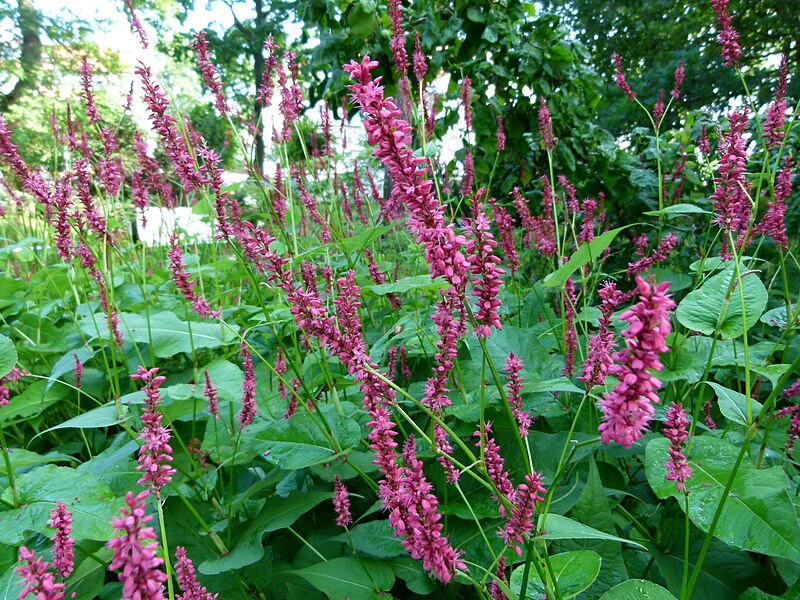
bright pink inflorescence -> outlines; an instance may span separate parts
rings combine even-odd
[[[345,527],[352,522],[352,517],[350,511],[350,505],[349,496],[346,488],[338,474],[334,478],[334,492],[333,501],[334,509],[337,515],[336,522],[338,526]]]
[[[599,325],[599,331],[589,337],[587,358],[583,366],[582,374],[578,379],[585,382],[587,391],[591,390],[595,385],[602,385],[613,363],[611,353],[614,347],[614,332],[611,328],[612,317],[615,308],[621,301],[623,295],[616,287],[616,283],[612,281],[607,281],[600,287],[599,294],[601,299]]]
[[[783,54],[781,58],[779,81],[774,100],[770,105],[764,118],[762,124],[764,140],[770,151],[781,144],[785,134],[784,126],[788,104],[786,99],[788,71],[788,63],[786,54]]]
[[[551,114],[544,97],[540,97],[539,117],[539,128],[545,150],[554,150],[555,144]]]
[[[505,364],[506,377],[507,381],[506,395],[514,417],[517,423],[519,432],[521,437],[526,438],[531,424],[531,419],[528,413],[523,410],[521,397],[520,395],[522,388],[523,380],[520,374],[523,367],[522,361],[512,352],[509,355]]]
[[[221,315],[219,311],[213,311],[204,297],[195,291],[195,285],[186,270],[186,266],[183,262],[183,256],[181,248],[178,242],[177,232],[173,234],[170,239],[171,248],[168,253],[170,263],[171,277],[186,301],[191,303],[193,310],[203,319],[209,315],[213,318],[217,318]]]
[[[183,593],[176,595],[176,600],[215,600],[218,595],[209,593],[206,588],[200,585],[196,578],[194,565],[187,555],[185,548],[178,546],[175,552],[176,562],[174,566],[177,581]]]
[[[175,471],[170,465],[172,461],[172,449],[169,443],[171,435],[169,429],[161,425],[162,415],[159,411],[160,397],[159,386],[167,379],[163,376],[157,376],[159,368],[146,369],[140,365],[137,374],[131,375],[131,379],[140,380],[145,384],[145,407],[142,414],[142,421],[143,427],[139,437],[142,444],[139,453],[139,464],[135,469],[144,473],[138,484],[150,486],[158,497],[162,487],[171,481]]]
[[[343,68],[356,83],[349,86],[354,102],[359,105],[363,116],[368,142],[377,147],[373,153],[388,169],[392,182],[392,197],[383,207],[382,214],[392,214],[395,206],[405,203],[408,210],[407,224],[409,231],[415,235],[418,243],[423,244],[431,276],[442,277],[454,286],[461,288],[465,285],[469,266],[466,258],[460,250],[467,241],[464,237],[456,234],[454,225],[444,223],[444,207],[438,200],[433,190],[433,183],[425,177],[425,158],[414,158],[411,143],[411,128],[405,120],[399,119],[400,112],[392,98],[384,98],[383,87],[379,85],[380,78],[372,79],[370,72],[379,64],[365,55],[360,64],[353,61]]]
[[[628,448],[639,439],[649,424],[654,413],[653,403],[660,402],[656,391],[662,383],[647,370],[660,371],[663,367],[658,354],[669,351],[664,340],[671,331],[670,310],[676,305],[666,293],[670,283],[650,284],[637,276],[636,284],[639,295],[639,302],[623,313],[619,318],[629,323],[628,329],[622,334],[626,341],[626,347],[612,355],[614,363],[608,371],[620,381],[612,391],[604,395],[600,403],[603,414],[603,421],[599,427],[602,442],[606,444],[615,441]]]
[[[477,312],[475,316],[478,325],[475,329],[476,336],[485,338],[490,335],[492,326],[499,331],[502,327],[498,311],[501,304],[499,297],[500,288],[505,271],[499,266],[501,258],[493,253],[497,243],[490,230],[490,226],[481,204],[477,203],[474,208],[474,218],[468,222],[471,234],[466,246],[470,268],[470,272],[474,275],[472,295],[477,299]],[[477,197],[482,196],[483,190],[478,192]]]
[[[155,554],[158,546],[153,528],[144,526],[152,519],[153,515],[146,515],[145,499],[150,492],[144,491],[135,496],[131,491],[126,494],[126,505],[120,508],[121,516],[114,519],[113,526],[120,535],[109,540],[107,545],[114,553],[108,569],[112,571],[119,570],[118,578],[123,585],[122,600],[164,600],[162,585],[168,577],[160,568],[164,561]]]
[[[239,427],[239,431],[253,423],[257,414],[256,400],[255,396],[256,386],[254,367],[249,347],[246,342],[242,342],[240,348],[243,359],[243,364],[244,378],[242,388],[242,406],[238,415]]]
[[[65,583],[56,583],[54,574],[49,570],[50,564],[41,557],[36,558],[36,553],[23,546],[19,550],[19,558],[24,564],[14,570],[22,577],[24,587],[18,596],[20,600],[31,594],[35,594],[36,600],[62,600],[65,596],[64,591]]]
[[[224,96],[221,83],[216,68],[210,59],[208,44],[205,38],[206,32],[202,31],[194,35],[194,40],[192,43],[192,47],[195,52],[198,68],[200,71],[202,78],[209,90],[214,95],[216,108],[223,117],[227,116],[229,111]]]
[[[218,391],[215,385],[212,383],[209,372],[205,369],[204,374],[204,395],[206,398],[208,403],[207,408],[210,415],[214,416],[215,420],[219,420],[219,402]]]
[[[793,166],[793,159],[790,155],[784,158],[783,165],[776,176],[773,191],[773,198],[768,201],[767,210],[762,219],[756,226],[755,230],[772,238],[774,242],[783,248],[788,248],[788,240],[785,221],[786,204],[792,190]]]
[[[52,509],[50,513],[50,527],[56,530],[53,538],[53,556],[52,565],[56,573],[66,580],[74,569],[74,552],[73,548],[75,541],[70,535],[72,530],[72,514],[61,501],[57,501],[56,508]]]
[[[724,141],[721,145],[718,175],[715,179],[716,191],[708,198],[713,200],[716,215],[714,222],[726,232],[731,232],[737,250],[745,242],[751,214],[751,205],[749,194],[751,187],[745,176],[747,157],[746,151],[747,143],[744,137],[744,132],[748,122],[748,111],[746,107],[739,112],[733,111],[728,114],[729,130],[725,133]],[[731,259],[731,249],[728,243],[727,236],[723,236],[722,259]]]
[[[667,472],[666,479],[677,482],[678,491],[684,491],[685,483],[691,475],[692,469],[688,464],[682,445],[688,436],[687,429],[688,421],[682,404],[672,403],[667,412],[667,419],[662,430],[666,438],[670,441],[669,456],[666,466]]]
[[[725,66],[730,66],[734,67],[738,66],[738,60],[742,53],[741,48],[738,42],[738,34],[732,25],[732,18],[728,11],[728,6],[729,0],[710,0],[713,9],[715,13],[719,29],[717,40],[722,47],[722,57],[725,62]]]
[[[614,76],[616,85],[618,86],[631,101],[635,101],[636,95],[630,87],[622,70],[622,62],[619,54],[615,53],[613,56],[615,71]]]

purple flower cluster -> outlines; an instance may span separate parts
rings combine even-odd
[[[175,574],[183,594],[176,595],[176,600],[215,600],[219,594],[211,594],[203,587],[199,583],[196,578],[194,565],[187,555],[185,548],[178,546],[175,552],[176,561],[175,566]]]
[[[729,0],[710,0],[713,9],[715,13],[719,29],[717,40],[722,47],[721,53],[725,66],[738,67],[738,60],[742,53],[741,48],[738,42],[738,34],[732,25],[732,18],[728,11],[728,6]]]
[[[217,420],[219,420],[219,402],[218,391],[215,385],[212,383],[209,372],[205,369],[204,374],[204,395],[208,403],[207,407],[209,413]]]
[[[147,35],[140,20],[139,19],[132,6],[131,0],[123,0],[128,11],[130,18],[132,31],[138,35],[141,47],[144,49],[148,49],[148,40]]]
[[[335,475],[334,480],[334,492],[333,501],[334,509],[337,515],[336,522],[338,526],[345,527],[352,522],[352,517],[350,511],[350,503],[347,490],[339,475]]]
[[[253,423],[257,414],[257,410],[255,394],[256,390],[256,382],[254,368],[249,347],[246,342],[243,341],[240,348],[243,359],[243,364],[244,378],[242,388],[243,391],[241,400],[242,404],[238,417],[240,431],[246,427]]]
[[[665,437],[670,441],[669,456],[666,466],[667,472],[666,479],[677,483],[678,491],[684,491],[685,483],[692,473],[692,469],[688,464],[682,445],[688,436],[687,429],[688,421],[683,406],[678,403],[672,403],[667,412],[667,418],[663,430]]]
[[[718,170],[718,175],[714,180],[717,188],[709,198],[713,201],[716,215],[713,221],[725,231],[732,233],[737,250],[745,242],[751,214],[751,203],[749,197],[751,186],[745,176],[747,157],[746,151],[747,143],[744,137],[744,132],[748,122],[748,111],[746,107],[739,111],[733,111],[728,114],[729,129],[724,136]],[[720,257],[728,260],[731,256],[731,250],[725,237]]]
[[[80,69],[80,76],[87,116],[90,124],[94,124],[100,121],[99,113],[96,106],[92,89],[92,71],[88,61],[88,56],[84,55],[82,61]]]
[[[614,345],[614,332],[611,328],[611,321],[614,310],[622,300],[622,294],[616,287],[616,283],[612,281],[607,281],[600,287],[599,294],[601,299],[599,325],[599,331],[589,337],[587,358],[583,366],[582,374],[578,379],[585,382],[587,392],[596,385],[603,385],[605,378],[613,364],[611,355]]]
[[[72,530],[72,514],[61,501],[57,501],[56,507],[50,511],[50,527],[56,530],[53,539],[53,555],[52,566],[56,573],[65,579],[74,571],[74,552],[73,548],[75,541],[70,535]]]
[[[389,0],[388,4],[388,8],[391,32],[390,47],[392,52],[395,68],[398,74],[405,75],[409,66],[408,57],[405,45],[405,35],[402,12],[402,8],[400,4],[400,0]]]
[[[665,260],[676,246],[679,240],[676,233],[669,233],[662,239],[657,248],[653,250],[652,254],[648,257],[642,256],[636,261],[628,264],[628,275],[638,275],[651,269],[655,265]]]
[[[473,275],[473,290],[472,294],[477,300],[477,312],[475,316],[478,325],[475,329],[475,334],[480,337],[489,337],[492,326],[499,331],[502,327],[498,310],[500,306],[499,293],[502,282],[502,276],[505,272],[499,265],[501,258],[493,253],[497,243],[490,230],[490,225],[481,205],[478,201],[474,207],[474,218],[468,223],[471,235],[466,244],[470,271]],[[477,197],[482,196],[483,190],[478,192]]]
[[[770,151],[781,144],[785,134],[784,126],[788,104],[786,99],[788,71],[788,62],[786,54],[783,54],[781,58],[779,81],[775,96],[775,98],[768,108],[762,124],[764,140]]]
[[[165,562],[155,554],[158,546],[153,528],[144,526],[154,517],[146,514],[145,499],[148,495],[149,491],[143,491],[135,496],[131,491],[126,494],[126,505],[120,508],[120,516],[113,521],[113,528],[121,534],[108,541],[107,545],[114,553],[108,569],[112,571],[119,570],[118,578],[123,585],[122,600],[164,600],[162,585],[168,577],[160,568]]]
[[[602,442],[606,444],[615,441],[628,448],[639,439],[649,424],[654,413],[653,403],[660,402],[656,390],[661,387],[661,382],[647,370],[660,371],[663,367],[658,354],[669,351],[664,340],[671,331],[670,310],[676,305],[666,293],[670,283],[650,284],[637,276],[636,284],[639,295],[639,302],[623,313],[619,318],[629,323],[628,329],[622,334],[626,341],[626,347],[612,355],[613,363],[608,372],[620,381],[611,392],[604,394],[600,404],[603,414],[603,421],[599,427]]]
[[[220,315],[220,311],[213,311],[206,299],[195,291],[195,284],[191,280],[183,262],[183,257],[181,249],[178,243],[177,233],[173,233],[170,240],[171,248],[168,255],[170,262],[171,277],[187,302],[191,303],[193,310],[203,319],[209,315],[213,318],[218,318]]]
[[[366,55],[359,64],[353,61],[343,69],[357,82],[349,87],[353,99],[359,106],[363,115],[368,142],[378,147],[373,153],[387,168],[392,180],[392,198],[383,206],[382,214],[393,214],[395,206],[405,203],[408,210],[407,228],[425,248],[425,254],[432,278],[441,276],[454,286],[461,288],[465,285],[469,265],[461,250],[466,242],[464,237],[456,234],[453,224],[444,225],[444,206],[438,201],[433,190],[433,183],[425,177],[425,158],[414,158],[411,143],[411,128],[408,123],[399,118],[400,112],[391,98],[384,98],[383,87],[379,85],[380,78],[372,79],[370,71],[379,65]]]
[[[555,142],[554,138],[552,120],[550,111],[544,97],[540,97],[539,120],[539,128],[545,150],[552,151],[555,146]]]
[[[509,355],[505,364],[506,378],[508,382],[506,390],[506,396],[518,426],[520,437],[526,438],[531,424],[531,418],[527,412],[523,410],[520,393],[522,389],[523,380],[520,374],[523,367],[522,361],[512,352]]]
[[[616,85],[621,89],[628,98],[632,101],[636,101],[636,95],[630,87],[623,72],[620,54],[616,53],[613,56],[615,71],[614,76]]]
[[[788,240],[785,221],[787,202],[792,190],[793,166],[793,160],[791,156],[784,157],[783,165],[776,176],[773,191],[773,198],[768,201],[767,210],[762,219],[757,225],[756,230],[772,238],[774,242],[784,249],[788,247]]]
[[[35,594],[36,600],[63,600],[65,596],[64,590],[65,584],[61,582],[57,583],[54,574],[49,570],[50,564],[41,557],[36,558],[36,553],[23,546],[19,550],[19,558],[24,564],[14,570],[23,578],[23,587],[17,599],[21,600],[30,594]]]
[[[142,417],[143,428],[139,436],[142,445],[139,452],[139,463],[135,470],[143,471],[143,477],[138,481],[139,485],[147,485],[152,488],[156,496],[160,496],[160,491],[163,486],[170,482],[176,471],[169,465],[172,461],[172,449],[169,443],[171,436],[169,429],[163,427],[161,423],[163,416],[159,411],[160,397],[159,387],[165,381],[166,377],[157,375],[159,368],[155,367],[149,370],[139,365],[137,374],[130,375],[131,379],[140,380],[145,384],[145,406]]]
[[[198,68],[204,82],[215,98],[215,105],[218,111],[223,118],[227,117],[229,110],[227,106],[219,77],[216,68],[210,59],[208,44],[205,38],[206,32],[202,31],[194,35],[194,40],[191,45],[192,48],[195,52]]]

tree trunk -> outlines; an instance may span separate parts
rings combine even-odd
[[[0,96],[0,112],[7,110],[9,106],[19,101],[25,91],[35,86],[37,79],[37,74],[42,58],[42,43],[40,37],[40,17],[33,4],[33,0],[18,0],[18,8],[17,23],[22,33],[22,40],[20,60],[23,72],[13,89],[8,93]]]

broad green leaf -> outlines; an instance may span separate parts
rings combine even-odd
[[[72,456],[55,452],[51,452],[46,455],[42,455],[20,448],[8,448],[8,456],[13,470],[16,471],[17,469],[56,462],[64,462],[77,461]],[[0,475],[7,475],[6,466],[5,461],[0,461]]]
[[[667,590],[661,586],[646,580],[638,579],[633,579],[620,584],[609,590],[602,596],[600,600],[676,600],[674,596]]]
[[[69,388],[63,385],[59,385],[48,389],[48,382],[44,380],[38,380],[29,385],[17,396],[11,398],[8,405],[2,407],[0,411],[0,424],[12,423],[18,420],[28,419],[69,396]]]
[[[766,324],[778,327],[781,329],[785,329],[788,325],[787,307],[784,305],[768,310],[761,316],[760,321]],[[791,310],[795,310],[793,306]]]
[[[394,282],[379,285],[365,286],[365,288],[370,290],[378,295],[385,295],[391,293],[395,294],[408,292],[415,289],[430,290],[440,289],[447,285],[442,279],[432,280],[429,274],[420,275],[402,278]]]
[[[344,238],[336,243],[342,252],[348,254],[354,252],[360,252],[375,240],[385,233],[392,230],[394,226],[388,225],[382,225],[367,229],[352,237]]]
[[[599,530],[612,534],[616,533],[616,526],[609,506],[609,502],[594,458],[590,456],[587,480],[578,500],[569,513],[570,517],[586,524],[590,523]],[[565,540],[560,547],[563,551],[574,550],[592,550],[599,554],[603,562],[603,566],[593,586],[585,594],[585,599],[597,598],[610,588],[628,579],[628,569],[622,557],[621,546],[619,542],[600,540]]]
[[[390,526],[388,520],[377,520],[357,525],[350,530],[350,536],[355,550],[360,554],[364,554],[378,558],[388,558],[406,555],[406,551]],[[347,536],[338,536],[344,541],[348,541]]]
[[[605,232],[588,243],[582,243],[576,252],[571,256],[567,262],[554,272],[548,275],[544,279],[543,284],[545,288],[555,287],[560,288],[564,285],[567,279],[576,271],[583,266],[600,258],[603,252],[612,242],[619,232],[629,226],[626,226]]]
[[[435,590],[436,586],[428,575],[426,575],[419,561],[408,558],[398,558],[384,562],[392,567],[396,576],[404,580],[405,584],[409,591],[420,596],[424,596],[429,594]]]
[[[718,400],[718,406],[723,415],[730,420],[743,425],[748,425],[747,414],[747,397],[743,394],[725,387],[714,382],[707,381],[705,382],[715,390]],[[751,409],[751,418],[756,417],[764,406],[754,399],[750,399]]]
[[[130,413],[129,409],[126,405],[122,405],[123,419],[120,420],[115,406],[112,402],[105,405],[91,410],[50,428],[43,433],[55,430],[72,428],[79,429],[93,429],[107,427],[116,425],[120,425],[126,420]]]
[[[49,513],[56,505],[57,500],[63,502],[73,514],[73,538],[78,539],[88,539],[106,541],[112,537],[112,518],[118,514],[118,507],[110,490],[104,483],[87,473],[83,473],[71,468],[47,465],[35,469],[17,478],[16,482],[20,503],[20,508],[0,511],[3,525],[0,529],[0,543],[18,545],[23,543],[30,531],[46,534],[51,533],[48,527]],[[11,490],[6,488],[2,495],[3,506],[13,506]]]
[[[323,431],[321,422],[308,412],[300,412],[287,419],[278,419],[254,437],[258,440],[264,442],[267,460],[286,470],[297,469],[332,460],[336,455],[331,442]],[[326,420],[334,436],[343,450],[357,446],[360,440],[361,428],[355,420],[336,414],[327,415]]]
[[[725,503],[715,531],[717,537],[737,549],[785,558],[796,562],[800,561],[800,528],[794,506],[786,491],[789,482],[781,467],[757,469],[744,460],[736,474],[731,491]],[[689,515],[693,523],[704,532],[708,530],[740,449],[722,439],[701,435],[694,439],[688,461],[693,473],[685,485],[689,495]],[[654,438],[647,444],[645,456],[646,476],[651,487],[659,498],[672,496],[679,500],[678,504],[683,508],[684,494],[677,490],[676,482],[666,480],[666,466],[669,442],[666,438]]]
[[[734,265],[730,265],[720,273],[710,278],[699,288],[689,293],[678,305],[676,315],[681,324],[691,330],[698,331],[705,335],[713,335],[717,329],[723,338],[736,338],[745,332],[745,317],[748,330],[756,324],[766,305],[768,297],[766,289],[756,273],[750,273],[743,276],[740,283],[744,297],[745,314],[742,309],[739,289],[735,286],[728,296],[735,273]]]
[[[119,312],[120,330],[126,342],[145,343],[152,343],[152,350],[157,358],[169,358],[181,353],[190,353],[194,350],[217,348],[235,341],[237,336],[228,327],[212,322],[194,322],[190,323],[180,320],[173,312],[164,312],[150,315],[149,322],[146,317],[137,313]],[[102,312],[81,320],[81,329],[87,336],[95,336],[105,339],[109,337],[105,318]]]
[[[636,542],[612,535],[603,532],[578,522],[562,515],[549,514],[544,522],[544,528],[545,532],[538,537],[549,540],[563,540],[586,539],[607,540],[619,542],[631,545],[642,549],[646,548]],[[542,530],[540,525],[536,530]]]
[[[284,498],[273,496],[267,499],[266,505],[259,514],[251,521],[249,526],[236,542],[228,555],[201,563],[198,569],[203,574],[214,575],[232,570],[236,570],[261,560],[264,555],[264,549],[262,543],[263,536],[267,533],[290,526],[301,516],[322,502],[331,498],[333,493],[320,491],[305,492],[297,491]]]
[[[678,203],[660,210],[643,212],[643,214],[649,216],[661,216],[674,217],[695,214],[713,214],[693,204]]]
[[[373,600],[382,592],[389,591],[394,583],[394,572],[389,566],[381,562],[351,557],[340,557],[289,572],[305,579],[315,587],[324,593],[332,600],[340,600],[346,598],[350,600]]]
[[[590,550],[578,550],[550,556],[550,562],[561,596],[566,599],[577,595],[591,586],[599,573],[602,561],[600,555]],[[530,569],[527,588],[524,600],[529,598],[538,600],[546,591],[543,583],[534,569]],[[510,580],[510,587],[517,594],[521,593],[521,588],[524,577],[525,566],[523,563],[512,572]]]
[[[18,359],[17,351],[12,340],[4,335],[0,334],[0,378],[4,377],[9,374],[16,364]]]

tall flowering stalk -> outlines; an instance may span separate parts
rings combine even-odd
[[[713,201],[716,215],[713,221],[727,233],[731,233],[737,251],[745,241],[751,214],[751,205],[749,195],[751,187],[745,176],[747,157],[746,151],[747,143],[743,136],[748,122],[748,111],[746,107],[739,111],[733,111],[728,114],[729,129],[724,136],[718,170],[718,175],[714,180],[716,184],[716,190],[709,198]],[[732,257],[727,238],[724,238],[721,255],[724,260]]]
[[[585,383],[588,392],[596,385],[603,385],[606,377],[613,364],[612,353],[614,345],[614,332],[611,328],[612,316],[615,308],[621,302],[622,294],[616,287],[616,283],[612,281],[607,281],[600,287],[599,294],[601,301],[600,309],[601,315],[599,321],[599,331],[589,337],[587,358],[583,366],[582,373],[578,379]]]
[[[215,106],[222,117],[226,118],[229,112],[216,67],[211,61],[208,48],[208,43],[205,38],[206,32],[202,31],[194,35],[194,39],[192,43],[192,48],[195,52],[198,67],[204,82],[215,98]]]
[[[169,465],[172,461],[172,449],[169,443],[171,436],[169,429],[161,425],[163,415],[159,412],[160,398],[159,386],[165,381],[166,377],[157,375],[159,368],[146,369],[140,365],[137,373],[130,376],[133,380],[141,380],[145,385],[145,406],[142,417],[143,428],[139,436],[142,443],[139,453],[139,464],[135,470],[143,471],[143,475],[138,484],[150,486],[156,496],[160,496],[160,491],[163,486],[170,482],[176,471]]]
[[[108,569],[112,571],[119,570],[118,579],[123,584],[122,600],[164,600],[162,585],[168,577],[160,568],[165,562],[155,554],[158,546],[153,528],[145,526],[154,516],[146,514],[145,499],[150,492],[144,491],[135,496],[132,492],[127,492],[125,505],[120,510],[120,516],[114,520],[113,526],[119,535],[108,541],[107,545],[114,553]]]
[[[783,130],[788,106],[788,102],[786,99],[788,71],[788,63],[787,54],[781,55],[781,61],[779,73],[779,83],[775,94],[775,98],[768,108],[762,123],[764,141],[770,150],[782,144],[785,133]]]
[[[350,503],[347,489],[338,474],[334,479],[334,490],[333,503],[336,514],[336,523],[338,526],[345,527],[352,522],[352,517],[350,511]]]
[[[611,392],[604,394],[600,404],[603,414],[603,421],[599,427],[602,442],[606,444],[615,441],[628,448],[640,438],[650,422],[654,413],[653,403],[659,403],[657,391],[661,386],[661,382],[647,370],[659,371],[664,369],[658,354],[669,351],[664,340],[671,331],[670,312],[675,304],[666,293],[670,283],[650,284],[637,276],[636,285],[640,301],[619,317],[630,325],[622,335],[626,341],[626,347],[612,355],[613,363],[608,372],[620,381]]]
[[[65,596],[64,589],[66,585],[62,582],[56,583],[54,573],[49,569],[50,564],[41,557],[36,558],[36,553],[23,546],[19,550],[19,558],[24,564],[14,570],[23,578],[23,588],[18,596],[18,600],[22,600],[31,594],[35,594],[35,600],[63,600]]]
[[[684,491],[685,483],[692,473],[692,469],[688,464],[682,445],[688,436],[687,429],[688,421],[683,406],[679,403],[672,403],[667,412],[667,417],[663,432],[666,438],[670,441],[669,458],[666,465],[667,472],[666,480],[676,481],[678,491]]]
[[[53,538],[53,556],[52,565],[55,572],[63,578],[67,579],[74,569],[74,552],[73,548],[75,541],[71,536],[72,526],[72,514],[61,501],[57,501],[56,508],[52,509],[50,513],[50,525],[55,531]]]
[[[199,584],[196,578],[194,565],[187,555],[185,548],[178,546],[175,552],[176,561],[175,566],[175,574],[183,594],[176,595],[177,600],[215,600],[219,594],[211,594],[204,587]]]
[[[511,407],[512,413],[517,423],[520,436],[523,438],[527,437],[529,429],[531,425],[531,419],[528,413],[523,410],[521,397],[520,395],[522,388],[523,380],[520,374],[523,367],[522,361],[512,352],[509,355],[505,364],[506,377],[507,381],[506,396]]]
[[[784,158],[783,164],[775,179],[773,190],[773,197],[768,202],[767,210],[762,219],[757,225],[756,230],[772,238],[775,243],[784,249],[788,248],[788,240],[785,221],[786,207],[787,201],[792,191],[792,181],[794,164],[791,155]]]
[[[256,400],[255,398],[256,382],[254,368],[249,348],[246,342],[242,342],[240,348],[243,359],[244,378],[242,388],[242,406],[240,410],[238,418],[239,424],[239,431],[253,423],[257,414]]]
[[[494,253],[497,243],[490,229],[489,222],[485,214],[481,203],[477,202],[474,208],[474,218],[469,222],[469,226],[471,235],[466,245],[470,270],[473,275],[473,290],[472,294],[477,300],[478,309],[475,318],[478,324],[475,330],[476,335],[480,337],[489,337],[492,327],[500,331],[502,325],[498,311],[501,305],[499,298],[500,287],[502,283],[502,276],[505,272],[499,265],[501,258]],[[484,190],[480,190],[476,196],[480,197]]]
[[[432,278],[442,277],[454,286],[461,288],[465,285],[469,266],[461,249],[467,241],[464,237],[456,234],[454,224],[444,224],[444,207],[438,200],[433,190],[433,184],[425,175],[425,158],[414,157],[411,142],[411,126],[399,117],[401,113],[391,98],[384,98],[383,87],[379,85],[380,78],[372,79],[370,71],[379,65],[366,55],[360,63],[353,61],[343,68],[356,83],[349,86],[353,100],[361,109],[369,144],[377,146],[373,153],[387,168],[393,184],[392,190],[391,209],[384,205],[382,214],[393,214],[393,207],[404,203],[408,210],[407,226],[409,230],[425,248],[425,254]]]
[[[709,0],[715,13],[719,29],[717,40],[722,48],[721,51],[725,66],[737,67],[739,59],[742,53],[738,40],[739,36],[732,24],[732,18],[728,10],[728,6],[729,0]]]

